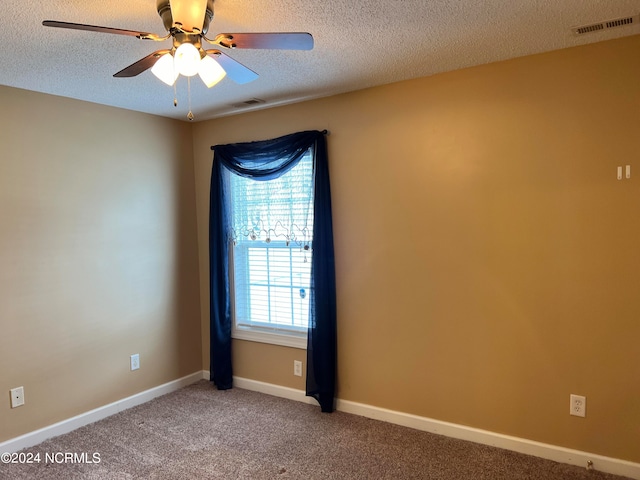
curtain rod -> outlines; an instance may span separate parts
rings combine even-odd
[[[331,133],[326,129],[322,130],[321,133],[325,135],[329,135]],[[211,146],[210,149],[213,150],[214,150],[215,146]]]

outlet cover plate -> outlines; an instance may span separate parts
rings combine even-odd
[[[11,408],[15,408],[24,405],[25,401],[24,400],[24,388],[21,386],[10,390],[11,398]]]
[[[582,417],[586,417],[586,397],[578,395],[570,394],[570,415]]]
[[[300,361],[294,360],[294,375],[297,376],[302,376],[302,361]]]
[[[130,367],[131,371],[136,370],[140,368],[140,363],[139,354],[134,354],[130,356]]]

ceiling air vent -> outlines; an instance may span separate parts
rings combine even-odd
[[[265,100],[260,99],[256,98],[253,98],[248,100],[238,103],[231,105],[235,108],[242,108],[259,104],[261,104],[265,103]]]
[[[640,23],[640,15],[635,15],[622,18],[604,21],[584,26],[574,27],[571,29],[574,35],[580,35],[628,25],[634,25]]]

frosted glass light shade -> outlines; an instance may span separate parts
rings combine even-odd
[[[200,61],[199,71],[198,72],[202,80],[208,88],[210,88],[219,82],[225,77],[226,73],[224,69],[214,59],[207,55]]]
[[[174,56],[174,65],[176,70],[181,74],[188,77],[195,75],[199,71],[200,63],[200,53],[196,47],[190,43],[182,43],[176,50]]]
[[[156,77],[171,87],[174,84],[179,74],[177,70],[174,67],[174,61],[173,57],[170,53],[166,53],[158,60],[152,68],[151,71]]]

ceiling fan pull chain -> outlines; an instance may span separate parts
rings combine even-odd
[[[174,97],[173,104],[174,102],[174,107],[177,107],[178,103],[177,96],[177,86],[176,88],[177,81],[173,83]]]
[[[187,77],[188,85],[188,103],[189,111],[187,115],[188,120],[192,121],[194,118],[194,116],[191,109],[191,98],[190,79],[192,77]]]

